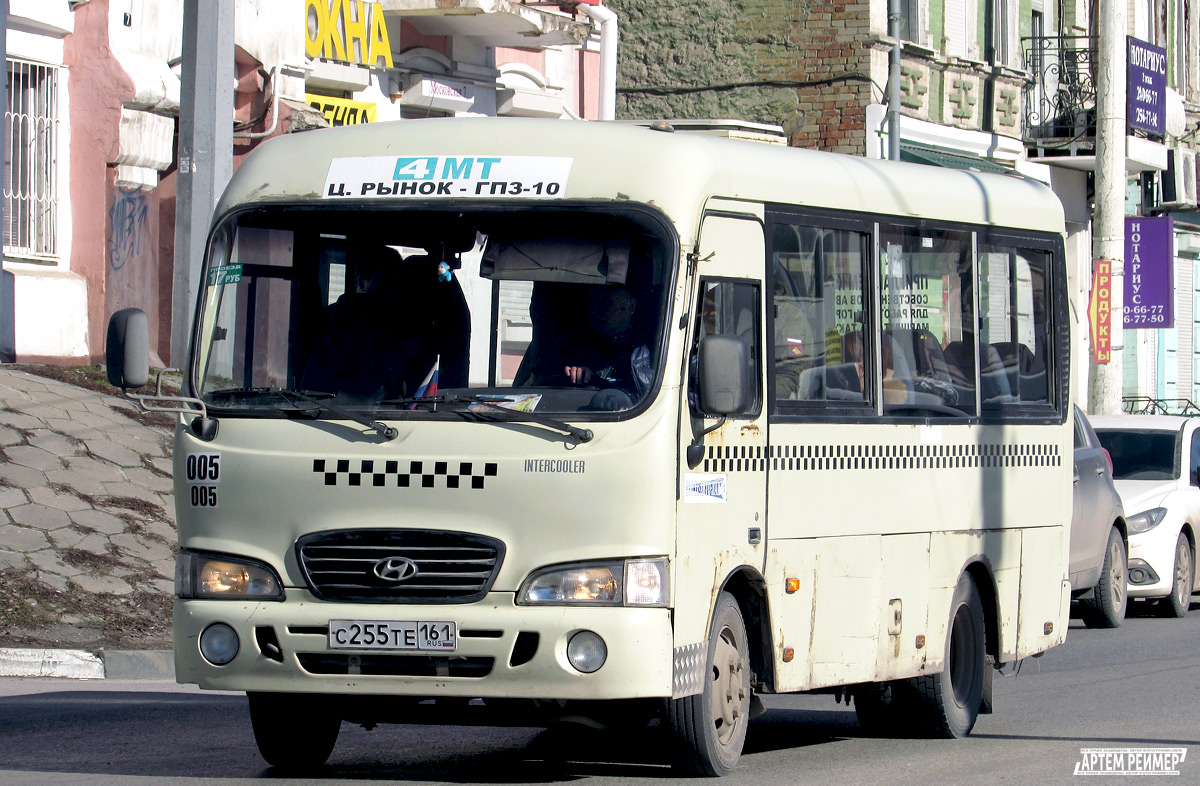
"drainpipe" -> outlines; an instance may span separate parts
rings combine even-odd
[[[900,36],[900,0],[888,0],[888,35],[893,39],[889,59],[887,123],[888,137],[888,160],[899,160],[900,156],[901,47]]]
[[[254,140],[266,138],[274,134],[278,126],[279,116],[279,106],[281,89],[280,76],[287,76],[304,78],[311,69],[307,64],[300,66],[286,63],[272,67],[270,81],[272,87],[271,124],[264,132],[237,132],[233,133],[233,138]]]
[[[272,104],[270,112],[271,116],[271,126],[262,132],[234,132],[233,137],[237,139],[262,139],[271,136],[277,129],[279,117],[279,106],[280,88],[278,80],[279,76],[279,68],[277,66],[272,68],[270,81],[272,86]]]
[[[614,120],[616,87],[618,35],[618,17],[614,12],[598,4],[599,0],[580,0],[579,10],[600,26],[600,54],[601,58],[600,81],[600,120]]]

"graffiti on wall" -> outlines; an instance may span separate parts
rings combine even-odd
[[[129,261],[140,256],[144,234],[147,230],[149,208],[145,193],[141,190],[117,188],[109,213],[109,234],[107,238],[110,264],[114,271],[119,270]]]

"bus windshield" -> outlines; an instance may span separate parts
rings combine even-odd
[[[666,302],[677,240],[653,214],[630,211],[619,214],[567,209],[465,213],[432,211],[329,210],[274,207],[243,212],[227,219],[214,233],[205,270],[196,357],[197,390],[209,408],[257,415],[315,413],[349,408],[389,417],[501,407],[515,412],[584,413],[584,418],[630,410],[649,400],[660,378]]]

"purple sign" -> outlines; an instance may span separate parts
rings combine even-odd
[[[1157,329],[1174,327],[1173,302],[1174,298],[1173,277],[1173,219],[1169,217],[1142,218],[1125,217],[1124,303],[1124,328],[1129,329]]]
[[[1127,36],[1127,124],[1129,128],[1140,129],[1159,136],[1165,136],[1166,49]]]

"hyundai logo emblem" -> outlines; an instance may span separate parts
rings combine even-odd
[[[416,576],[419,570],[416,564],[408,558],[395,556],[378,560],[373,567],[374,575],[386,582],[402,582]]]

